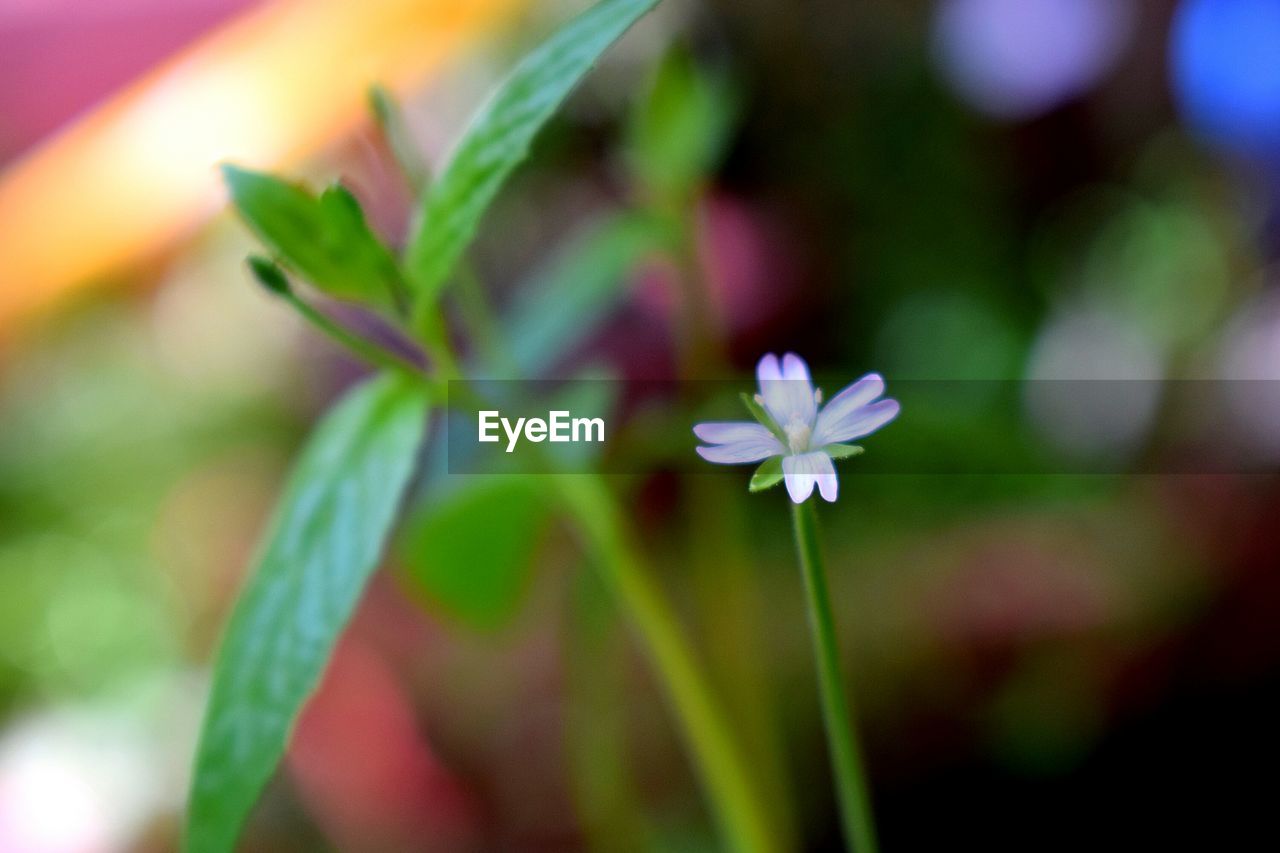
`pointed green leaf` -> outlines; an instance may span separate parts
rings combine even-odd
[[[548,497],[536,478],[525,475],[493,475],[471,479],[455,490],[429,501],[408,520],[398,551],[412,584],[424,594],[429,604],[476,630],[494,630],[507,623],[514,614],[528,585],[537,539],[549,517]]]
[[[698,67],[688,49],[677,47],[667,51],[645,96],[639,101],[629,129],[628,159],[639,185],[662,198],[680,200],[704,181],[717,165],[734,122],[739,100],[725,75]]]
[[[422,313],[434,310],[434,300],[474,235],[481,218],[511,172],[524,160],[537,133],[608,47],[659,0],[603,0],[562,27],[521,62],[474,117],[445,166],[426,193],[407,252],[407,265]]]
[[[862,454],[864,450],[863,446],[840,444],[829,444],[821,449],[834,459],[843,459],[848,458]]]
[[[297,714],[316,686],[338,637],[348,621],[378,560],[409,478],[425,428],[427,405],[420,387],[411,380],[389,375],[370,380],[349,394],[322,420],[296,464],[252,575],[239,598],[222,641],[202,729],[190,794],[185,849],[191,853],[225,853],[232,850],[239,832],[261,790],[278,764]]]
[[[222,171],[236,209],[248,225],[282,262],[323,291],[339,298],[386,303],[399,286],[398,272],[394,258],[368,227],[358,202],[345,188],[334,184],[318,198],[302,187],[266,174],[224,164]]]
[[[775,456],[764,460],[753,474],[749,486],[749,491],[754,493],[768,489],[775,486],[783,480],[783,473],[781,465],[781,457]]]

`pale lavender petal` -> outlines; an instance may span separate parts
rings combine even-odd
[[[785,429],[789,424],[796,422],[812,427],[816,413],[816,402],[807,367],[799,357],[789,353],[784,359],[781,367],[775,355],[766,355],[759,364],[757,371],[761,394],[766,408],[779,426]]]
[[[763,425],[753,422],[710,422],[694,425],[693,431],[697,438],[710,444],[729,444],[745,441],[754,441],[767,440],[773,438],[772,433]]]
[[[833,462],[828,454],[819,452],[806,455],[820,457],[813,461],[817,486],[822,498],[828,502],[833,502],[837,499],[838,489],[838,481]]]
[[[757,368],[757,377],[759,385],[763,388],[765,382],[775,380],[782,379],[782,374],[777,357],[773,354],[767,354],[761,358]]]
[[[809,370],[806,363],[797,355],[793,353],[788,353],[784,355],[781,364],[781,368],[782,378],[788,380],[801,380],[807,382],[811,381]]]
[[[851,384],[830,399],[819,413],[815,431],[820,431],[825,423],[835,423],[841,421],[855,410],[869,404],[884,393],[884,380],[879,374],[871,373]]]
[[[719,464],[741,464],[761,461],[772,456],[779,455],[785,452],[780,442],[770,434],[766,440],[747,440],[728,444],[696,447],[696,452],[705,460]]]
[[[898,401],[891,399],[882,399],[872,403],[849,411],[839,418],[822,417],[827,414],[826,409],[821,413],[812,440],[813,447],[848,441],[868,435],[891,421],[899,413],[900,407]]]
[[[787,456],[782,459],[785,485],[793,502],[799,504],[808,498],[812,493],[817,481],[815,463],[812,457],[828,458],[823,453],[809,453],[800,455]]]

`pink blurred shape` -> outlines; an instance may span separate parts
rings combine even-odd
[[[21,152],[216,25],[260,0],[108,0],[0,0],[0,117],[0,162]]]
[[[1101,556],[1071,541],[1070,532],[1012,526],[997,526],[966,541],[953,543],[949,549],[950,571],[939,572],[930,582],[926,607],[940,636],[957,647],[1014,645],[1042,638],[1087,632],[1108,624],[1124,604],[1121,593],[1100,568]]]
[[[321,687],[301,716],[286,760],[304,801],[339,850],[413,851],[457,848],[461,840],[473,833],[477,810],[465,791],[438,760],[417,727],[411,702],[386,661],[361,637],[349,634],[338,646]]]
[[[799,272],[799,252],[791,235],[765,211],[753,207],[741,199],[726,193],[713,192],[702,200],[698,214],[697,251],[699,265],[720,324],[730,333],[750,332],[772,319],[794,298]],[[678,310],[678,270],[670,263],[649,266],[638,283],[637,293],[640,304],[654,313],[667,316]]]

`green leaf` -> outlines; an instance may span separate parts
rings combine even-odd
[[[507,347],[510,358],[526,376],[540,376],[557,364],[598,327],[598,323],[622,300],[628,275],[645,256],[671,244],[672,234],[663,222],[644,214],[626,213],[603,218],[582,230],[517,292],[505,323]]]
[[[718,166],[738,109],[738,97],[726,77],[697,67],[689,51],[676,46],[668,51],[658,68],[646,97],[639,102],[632,119],[629,135],[629,161],[639,184],[661,197],[679,199],[694,190]]]
[[[302,187],[266,174],[224,164],[222,171],[234,204],[245,222],[281,261],[324,292],[343,299],[386,302],[400,287],[395,259],[368,227],[358,202],[345,188],[335,185],[325,190],[318,198]]]
[[[746,392],[740,392],[740,398],[754,419],[786,444],[788,439],[761,404],[751,395]]]
[[[426,193],[407,252],[407,266],[417,294],[420,312],[433,311],[435,298],[473,237],[485,211],[511,172],[524,160],[537,133],[608,47],[659,0],[603,0],[565,25],[520,62],[471,122],[444,168]]]
[[[549,516],[549,501],[539,483],[530,476],[489,475],[470,479],[462,487],[427,504],[408,521],[398,551],[413,585],[423,593],[430,604],[475,630],[494,630],[507,623],[514,614],[528,584],[537,539]]]
[[[828,444],[821,449],[834,459],[845,459],[862,454],[864,450],[863,446],[840,444]]]
[[[342,400],[321,422],[295,466],[250,580],[238,600],[223,639],[205,715],[190,795],[185,849],[191,853],[225,853],[230,850],[259,793],[276,768],[298,712],[315,688],[337,640],[378,561],[424,436],[427,405],[419,385],[410,380],[386,374],[361,385]]]
[[[749,491],[754,493],[769,489],[781,482],[784,477],[781,464],[781,457],[775,456],[763,461],[753,474],[749,486]]]

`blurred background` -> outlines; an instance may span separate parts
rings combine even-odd
[[[843,464],[840,503],[822,508],[833,591],[887,851],[973,844],[1007,850],[1210,844],[1219,850],[1275,844],[1274,722],[1280,709],[1280,479],[1266,474],[964,475],[965,459],[1006,459],[1031,440],[1041,453],[1129,462],[1216,443],[1178,380],[1218,380],[1236,440],[1273,462],[1280,450],[1276,400],[1247,380],[1280,380],[1280,0],[860,0],[667,2],[621,42],[551,126],[490,215],[471,257],[500,319],[486,336],[465,298],[450,306],[458,340],[498,378],[505,357],[536,376],[608,375],[642,379],[748,379],[761,352],[797,350],[824,376],[957,380],[946,404],[905,416],[867,446],[958,474],[857,476],[857,459]],[[437,167],[474,106],[517,57],[585,2],[353,0],[0,0],[0,852],[83,853],[173,850],[213,651],[283,473],[312,420],[362,369],[251,285],[241,261],[255,243],[226,210],[213,166],[224,160],[351,188],[388,242],[403,241],[413,196],[393,149]],[[715,850],[708,814],[657,686],[618,613],[532,479],[444,477],[435,447],[398,536],[242,841],[245,850]],[[833,849],[837,832],[796,567],[781,492],[748,497],[745,469],[689,477],[684,431],[674,449],[644,441],[653,423],[688,424],[699,403],[631,407],[624,448],[652,461],[649,473],[611,478],[771,790],[769,800],[797,848]],[[1013,402],[984,392],[987,380],[1128,379],[1135,390],[1095,411],[1044,381]],[[364,92],[376,82],[403,99],[403,127],[390,136],[369,119]],[[649,227],[654,215],[678,224],[678,241]]]

